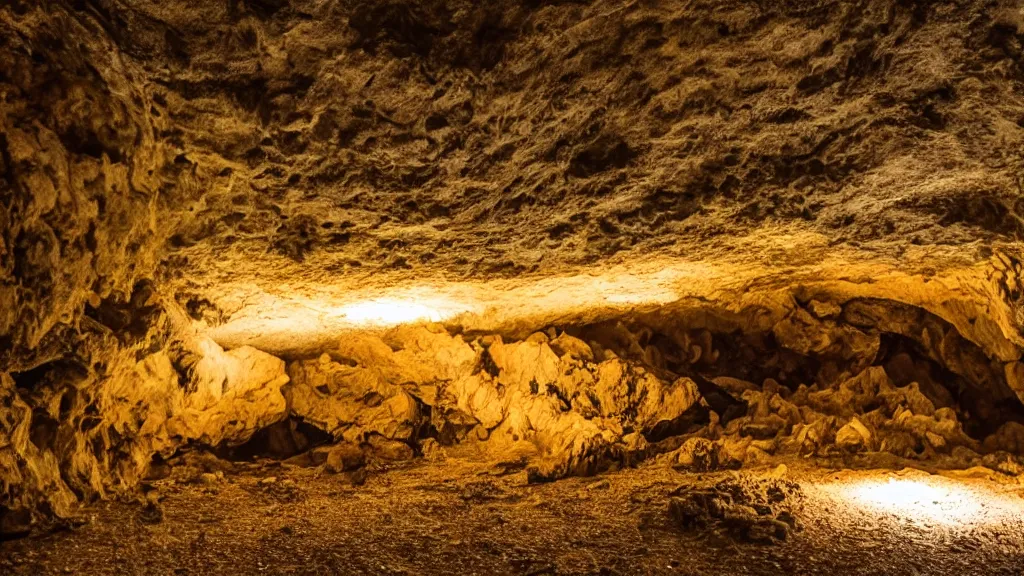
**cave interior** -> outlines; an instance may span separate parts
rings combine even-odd
[[[0,568],[8,574],[1020,574],[1024,569],[1024,6],[1018,1],[768,0],[56,0],[0,4]]]

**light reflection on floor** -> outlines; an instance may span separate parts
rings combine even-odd
[[[950,526],[970,526],[991,525],[1011,517],[1020,517],[1024,512],[1024,501],[1016,494],[999,490],[989,483],[983,485],[969,481],[923,474],[904,476],[879,473],[871,475],[860,474],[828,483],[815,484],[810,491],[822,496],[843,513],[871,516],[919,524]]]

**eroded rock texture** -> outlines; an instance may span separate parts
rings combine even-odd
[[[325,355],[319,360],[295,361],[289,370],[292,380],[286,391],[294,415],[348,442],[367,442],[376,435],[417,445],[422,438],[433,437],[445,446],[467,441],[486,441],[488,450],[497,455],[513,453],[518,445],[539,455],[546,474],[593,473],[617,459],[610,455],[644,450],[646,436],[675,425],[700,398],[695,383],[687,378],[660,379],[643,367],[613,358],[597,364],[587,344],[563,333],[551,341],[541,332],[525,341],[505,344],[499,336],[467,343],[460,338],[422,328],[400,329],[382,339],[367,339],[355,346],[343,345],[338,359],[356,364],[348,367]],[[396,353],[384,341],[400,348]]]
[[[1024,411],[1001,365],[929,313],[884,301],[855,300],[843,303],[814,301],[805,308],[794,301],[788,311],[753,308],[734,311],[705,304],[699,321],[687,318],[683,309],[670,316],[663,310],[625,322],[615,321],[538,332],[523,341],[505,342],[500,336],[458,337],[433,327],[399,328],[381,336],[349,341],[319,359],[292,361],[285,391],[293,415],[371,453],[375,438],[402,442],[425,454],[421,444],[448,446],[478,443],[495,458],[517,453],[531,459],[532,479],[540,480],[634,464],[654,455],[667,464],[700,471],[770,462],[773,458],[791,456],[844,459],[862,455],[882,464],[908,459],[948,466],[987,465],[1012,474],[1020,473],[1019,446]],[[801,320],[800,332],[792,332],[795,319]]]
[[[5,534],[22,532],[32,520],[32,513],[65,517],[73,515],[80,500],[132,490],[147,473],[154,459],[171,457],[181,447],[193,442],[211,446],[243,443],[259,430],[287,417],[287,407],[280,387],[288,381],[283,361],[247,346],[226,352],[210,340],[174,329],[171,316],[153,311],[157,317],[142,341],[120,342],[109,331],[89,332],[67,344],[76,346],[63,357],[28,371],[3,374],[0,384],[3,410],[0,420],[0,473],[4,489],[0,520]]]
[[[756,254],[765,247],[735,242],[771,222],[776,234],[813,232],[829,241],[895,257],[916,245],[987,242],[1017,237],[1021,233],[1019,197],[1024,105],[1019,87],[1020,9],[1016,3],[788,2],[380,2],[286,2],[105,3],[112,37],[148,74],[175,129],[168,139],[202,183],[180,220],[172,244],[194,272],[228,282],[239,273],[292,283],[332,275],[399,278],[405,269],[472,277],[556,271],[616,255],[634,258],[645,254],[718,255],[725,245]]]
[[[79,502],[130,489],[161,460],[190,447],[235,447],[272,428],[299,437],[299,422],[343,443],[330,466],[356,468],[356,454],[442,457],[447,446],[478,443],[485,453],[526,455],[535,481],[592,472],[657,456],[679,467],[715,468],[799,453],[830,459],[864,454],[988,465],[1017,474],[1024,382],[1020,245],[1024,91],[1021,86],[1022,8],[1015,2],[636,2],[257,0],[14,2],[0,5],[0,530],[17,534],[35,518],[71,516]],[[612,264],[672,262],[681,258],[737,273],[687,279],[693,290],[654,311],[641,305],[603,316],[502,318],[484,335],[454,324],[349,334],[314,354],[282,359],[245,345],[226,351],[202,332],[265,293],[280,295],[371,290],[419,281],[510,279],[521,284]]]

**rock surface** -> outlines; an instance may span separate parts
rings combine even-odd
[[[482,441],[496,458],[526,443],[538,452],[543,473],[557,477],[572,473],[592,473],[620,459],[619,452],[642,452],[644,436],[681,418],[700,398],[695,384],[687,377],[664,382],[640,366],[614,359],[599,363],[583,359],[593,356],[581,341],[563,333],[554,341],[578,343],[575,351],[558,358],[543,335],[507,345],[499,336],[467,343],[460,338],[421,327],[391,331],[382,338],[366,338],[342,344],[337,355],[357,364],[349,367],[332,360],[327,353],[318,360],[294,361],[289,367],[291,381],[285,389],[292,414],[346,442],[369,443],[371,452],[393,460],[395,449],[386,440],[417,444],[426,436],[436,437],[444,444]]]
[[[707,468],[762,461],[782,452],[848,459],[870,453],[1018,468],[1024,389],[1021,270],[1024,15],[1013,3],[797,2],[621,2],[277,0],[14,2],[0,6],[0,525],[15,534],[35,515],[71,516],[79,500],[132,489],[165,458],[192,444],[215,448],[246,443],[259,431],[291,417],[392,461],[419,454],[425,445],[480,444],[497,455],[529,451],[534,480],[590,473],[658,454],[680,467]],[[444,325],[354,332],[351,324],[379,322],[385,312],[337,304],[381,304],[380,295],[402,288],[415,306],[398,310],[419,319],[441,316],[418,288],[449,289]]]
[[[636,259],[650,253],[714,257],[747,235],[817,233],[829,243],[896,258],[917,246],[968,244],[961,257],[977,261],[981,244],[1019,237],[1023,97],[1019,90],[1020,8],[975,2],[938,6],[890,2],[759,3],[742,1],[690,3],[548,2],[385,1],[285,2],[98,4],[105,9],[71,17],[96,20],[149,82],[156,113],[175,127],[166,137],[181,165],[201,183],[173,217],[172,249],[190,267],[189,282],[317,283],[344,273],[345,283],[386,281],[441,271],[450,278],[557,272],[612,257]],[[771,242],[745,242],[741,253],[762,254]]]

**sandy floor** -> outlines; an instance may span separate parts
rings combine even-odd
[[[954,480],[917,473],[786,471],[780,477],[799,484],[799,493],[786,502],[802,526],[777,545],[748,543],[715,526],[684,532],[669,517],[666,505],[672,493],[726,481],[779,477],[778,470],[695,475],[656,466],[531,486],[516,465],[485,465],[451,460],[443,466],[419,462],[372,473],[360,487],[343,475],[321,475],[317,471],[271,464],[237,466],[226,474],[192,472],[155,483],[150,498],[161,502],[155,508],[136,503],[106,502],[87,510],[88,522],[79,528],[2,544],[0,571],[6,574],[663,574],[1020,574],[1024,569],[1024,502],[1019,485],[987,479]]]

